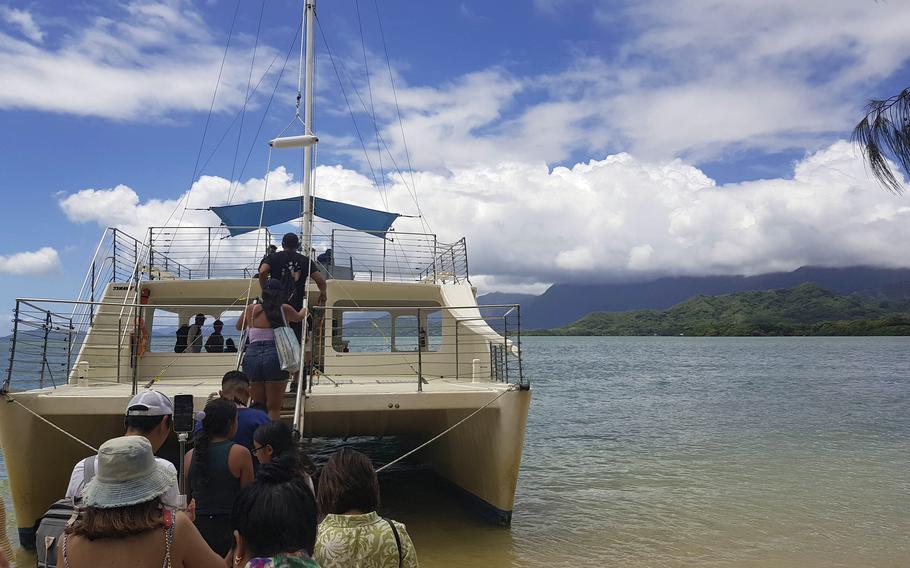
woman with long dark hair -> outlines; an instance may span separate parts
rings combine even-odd
[[[363,454],[349,448],[342,448],[331,456],[320,472],[317,500],[321,520],[313,556],[322,568],[343,568],[354,566],[369,568],[414,568],[418,566],[415,548],[403,524],[380,516],[377,511],[380,501],[378,477],[369,458]]]
[[[315,466],[298,443],[294,441],[291,429],[286,423],[279,421],[275,421],[259,426],[253,436],[253,447],[251,451],[262,465],[279,459],[302,477],[315,496],[315,490],[311,476],[315,473]]]
[[[312,558],[317,530],[317,519],[315,498],[300,476],[281,458],[261,465],[255,482],[242,489],[234,502],[231,518],[231,527],[233,533],[232,564],[236,568],[319,568]]]
[[[289,377],[287,371],[282,370],[275,342],[274,328],[285,327],[286,323],[294,323],[303,321],[308,313],[305,307],[297,310],[285,302],[288,294],[278,279],[268,279],[263,287],[261,295],[262,303],[248,306],[237,321],[236,326],[238,330],[248,328],[249,343],[245,350],[242,366],[244,373],[249,377],[251,384],[251,399],[253,403],[262,402],[266,404],[270,418],[275,421],[279,420],[282,401]]]
[[[195,523],[206,542],[217,554],[225,556],[231,545],[230,515],[235,498],[242,488],[253,481],[253,466],[250,451],[232,441],[237,429],[237,411],[235,403],[218,397],[205,405],[202,429],[196,433],[195,446],[185,457],[185,470],[187,474],[188,497],[195,501]]]

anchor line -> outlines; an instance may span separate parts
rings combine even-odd
[[[3,397],[6,399],[8,403],[14,403],[22,408],[40,420],[89,449],[93,452],[97,453],[98,449],[96,448],[55,424],[18,401],[10,396],[9,393],[3,393]]]
[[[392,461],[378,468],[375,472],[379,473],[397,463],[412,455],[439,439],[467,421],[492,404],[504,395],[515,390],[514,387],[504,391],[482,406],[452,426],[415,448]]]

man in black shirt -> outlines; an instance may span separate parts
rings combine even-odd
[[[302,306],[307,275],[311,277],[320,290],[320,296],[315,305],[324,305],[326,298],[326,282],[316,263],[311,261],[308,257],[297,252],[299,245],[299,237],[294,233],[288,233],[283,236],[282,243],[283,250],[269,255],[260,264],[258,277],[262,288],[270,277],[292,283],[287,303],[299,310]]]
[[[224,353],[224,338],[222,333],[223,327],[223,322],[220,320],[215,320],[213,324],[213,331],[206,340],[204,347],[206,352],[211,353]]]

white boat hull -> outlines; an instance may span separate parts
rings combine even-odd
[[[413,459],[428,466],[459,489],[490,518],[501,524],[510,523],[531,391],[504,384],[474,384],[451,381],[432,381],[418,393],[413,381],[345,384],[336,387],[324,379],[305,400],[304,437],[401,436],[419,442],[432,438],[498,397],[494,402],[415,455]],[[27,411],[24,406],[76,437],[97,448],[104,440],[123,434],[123,412],[131,393],[130,384],[83,387],[72,386],[13,394],[14,403],[0,404],[0,435],[22,546],[34,546],[34,526],[52,503],[63,496],[73,465],[92,451]],[[167,394],[192,393],[196,409],[202,409],[209,394],[218,388],[216,381],[190,382],[171,380],[156,386]],[[168,459],[177,460],[177,442],[173,437],[158,454]],[[289,395],[288,407],[294,403]]]

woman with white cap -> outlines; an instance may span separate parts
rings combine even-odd
[[[176,480],[173,472],[155,462],[150,442],[141,436],[124,436],[107,441],[99,448],[97,473],[83,491],[83,509],[75,521],[65,529],[62,546],[58,547],[58,565],[67,568],[106,566],[213,568],[224,565],[224,561],[208,547],[187,515],[163,507],[161,497]]]

